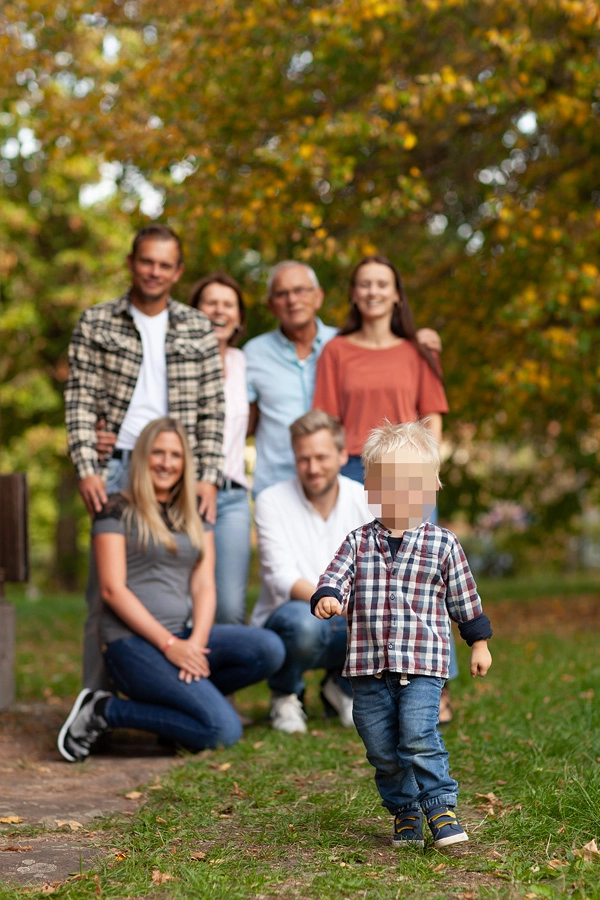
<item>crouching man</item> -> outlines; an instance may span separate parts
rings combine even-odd
[[[341,674],[346,654],[346,618],[317,619],[311,615],[310,600],[321,574],[348,533],[373,518],[365,501],[362,485],[338,474],[347,460],[344,431],[338,420],[319,410],[311,410],[291,424],[290,431],[297,476],[264,489],[256,498],[255,515],[261,571],[261,591],[250,622],[271,629],[281,637],[286,649],[286,660],[281,669],[270,678],[269,685],[273,693],[271,716],[273,728],[286,733],[307,732],[306,719],[301,700],[304,692],[303,672],[314,669],[325,669],[326,673],[322,686],[322,699],[337,712],[343,725],[352,726],[352,693],[349,683]]]

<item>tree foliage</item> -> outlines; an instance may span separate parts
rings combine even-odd
[[[418,4],[393,0],[253,0],[182,0],[175,8],[164,0],[77,0],[63,6],[49,0],[7,0],[0,15],[0,122],[7,141],[28,127],[40,143],[35,166],[22,180],[45,185],[52,177],[72,186],[99,179],[100,166],[108,164],[118,191],[109,212],[98,206],[93,215],[100,240],[65,227],[59,258],[90,259],[82,303],[105,295],[108,282],[101,265],[107,240],[113,253],[124,232],[144,219],[139,203],[151,184],[162,198],[163,217],[184,233],[189,280],[213,267],[224,267],[245,280],[251,299],[250,331],[262,330],[268,321],[259,302],[265,269],[279,258],[295,257],[313,264],[327,289],[326,317],[343,321],[349,268],[364,254],[376,250],[390,256],[403,272],[419,323],[438,326],[444,339],[444,362],[455,436],[474,423],[477,436],[532,442],[541,453],[540,472],[557,453],[580,473],[596,476],[600,423],[597,416],[600,285],[596,240],[600,218],[599,89],[600,79],[600,3],[583,0],[424,0]],[[21,176],[4,157],[4,196],[20,216],[37,223],[45,206],[58,206],[49,186],[33,187],[43,196],[34,209],[26,202]],[[52,280],[43,275],[39,316],[52,318],[56,292],[45,289]],[[54,271],[56,244],[33,253]],[[65,347],[49,343],[46,351],[60,367]],[[10,291],[17,271],[3,262]],[[78,206],[71,189],[72,216],[87,218]],[[40,367],[34,362],[26,367],[30,379]]]

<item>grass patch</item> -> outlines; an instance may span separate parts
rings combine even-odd
[[[506,580],[486,606],[498,634],[491,644],[494,662],[487,679],[472,681],[467,673],[468,647],[459,646],[461,676],[452,686],[455,720],[444,732],[453,774],[460,783],[459,815],[470,834],[470,842],[453,851],[395,851],[390,845],[391,819],[382,808],[357,734],[321,717],[316,676],[311,677],[308,694],[310,734],[285,737],[262,725],[249,729],[236,748],[191,756],[146,790],[144,805],[133,818],[107,821],[106,842],[112,850],[106,863],[83,879],[57,887],[55,897],[84,898],[264,898],[407,900],[522,898],[600,898],[600,855],[586,862],[577,852],[592,839],[600,840],[600,661],[597,626],[561,628],[581,593],[592,593],[594,582],[564,581],[560,592],[550,590],[552,583],[541,579],[527,590],[527,582]],[[34,605],[47,616],[48,629],[60,628],[60,651],[69,654],[80,638],[81,602],[55,598]],[[268,694],[263,684],[238,694],[241,709],[260,718],[268,710]],[[27,599],[17,596],[21,634],[29,634],[30,653],[36,642]],[[0,898],[11,900],[38,892],[0,888]],[[526,600],[529,618],[527,630],[516,627]],[[67,620],[77,629],[74,637],[68,634]],[[22,683],[35,692],[37,680]],[[47,643],[38,628],[37,644]],[[68,685],[56,681],[57,693]],[[536,593],[550,600],[537,603]],[[53,670],[50,648],[46,660]]]

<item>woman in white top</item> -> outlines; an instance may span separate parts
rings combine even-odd
[[[240,286],[230,275],[218,272],[207,275],[192,287],[189,303],[209,317],[212,323],[223,361],[225,381],[224,469],[225,483],[218,493],[217,506],[217,520],[214,530],[216,561],[217,608],[215,621],[220,624],[243,624],[246,619],[246,595],[250,556],[250,537],[251,521],[244,461],[245,444],[249,413],[246,385],[246,367],[244,353],[233,346],[242,332],[245,318],[245,307]]]

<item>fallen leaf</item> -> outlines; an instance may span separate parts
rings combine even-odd
[[[25,852],[30,851],[34,848],[30,845],[22,847],[18,846],[11,845],[0,848],[0,852]]]
[[[499,859],[503,859],[502,854],[495,850],[491,850],[489,854],[490,857],[498,858]]]
[[[0,818],[0,823],[5,824],[18,824],[23,822],[23,818],[16,816],[4,816]]]
[[[593,839],[581,848],[574,851],[574,854],[587,862],[591,862],[600,855],[600,851],[597,846],[595,839]]]
[[[162,790],[163,788],[164,787],[160,784],[156,784],[149,787],[148,789],[153,791]]]
[[[166,824],[167,822],[167,820],[159,816],[157,816],[155,821],[158,823]]]
[[[139,799],[142,795],[142,791],[131,791],[125,794],[125,798],[131,800],[135,800]]]
[[[566,673],[562,675],[561,676],[561,681],[566,682],[574,682],[576,677],[570,674]]]
[[[95,875],[94,876],[94,881],[96,886],[94,892],[96,897],[97,896],[98,897],[102,895],[102,890],[100,884],[100,880],[98,874],[97,874]]]
[[[258,749],[264,745],[264,741],[258,741],[253,744],[253,749],[257,750]]]
[[[528,893],[524,895],[525,899],[526,900],[537,900],[537,899],[539,895],[538,895],[534,893]]]
[[[84,827],[81,823],[75,820],[55,820],[57,827],[69,827],[71,831],[76,831]]]
[[[52,884],[47,882],[42,885],[42,886],[40,890],[41,893],[46,894],[50,894],[55,892],[57,888]]]
[[[227,763],[220,764],[218,767],[219,771],[226,771],[230,769],[233,763],[229,762],[225,762]]]
[[[558,860],[554,859],[547,862],[547,866],[554,870],[557,869],[568,866],[570,864],[564,860]]]
[[[593,699],[594,697],[594,689],[590,689],[588,690],[580,693],[579,696],[582,699]]]
[[[502,805],[502,801],[492,792],[486,794],[476,793],[476,797],[489,800],[493,804]]]
[[[204,860],[206,857],[206,852],[202,851],[195,851],[190,854],[190,858],[192,859],[199,860]]]
[[[169,873],[163,873],[156,869],[152,873],[152,882],[155,884],[162,884],[170,880],[173,880],[173,876]]]
[[[441,862],[433,869],[434,872],[438,872],[444,870],[446,867],[446,863]]]
[[[111,848],[111,852],[115,854],[115,858],[120,861],[126,859],[130,853],[127,849],[123,850],[116,848]]]

